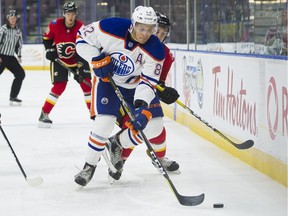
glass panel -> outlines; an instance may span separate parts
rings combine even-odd
[[[117,17],[130,18],[135,6],[142,5],[151,6],[157,11],[166,14],[170,19],[171,25],[171,32],[170,37],[165,41],[172,46],[180,48],[214,51],[245,53],[267,54],[272,55],[287,55],[287,0],[163,0],[161,1],[155,0],[84,0],[82,1],[75,1],[78,7],[78,18],[86,24],[108,17]],[[50,21],[62,16],[62,7],[65,1],[63,0],[1,0],[1,24],[6,23],[6,15],[10,9],[16,9],[19,17],[18,24],[22,31],[25,43],[42,43],[42,35]]]

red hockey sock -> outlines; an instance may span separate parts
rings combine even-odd
[[[64,91],[66,87],[67,83],[67,81],[64,82],[54,83],[50,93],[49,94],[46,99],[44,104],[42,108],[43,112],[48,113],[50,113],[56,103],[58,99]]]
[[[91,89],[92,89],[90,85],[89,87],[86,83],[82,82],[81,81],[80,86],[84,94],[85,102],[88,109],[89,110],[90,110],[91,104]],[[85,78],[85,81],[89,83],[91,83],[91,80],[89,78]]]
[[[127,160],[134,148],[129,148],[127,149],[123,148],[122,152],[122,156],[121,154],[123,160]]]
[[[149,140],[152,145],[153,149],[154,150],[157,157],[160,158],[164,157],[166,154],[166,146],[165,142],[166,138],[166,130],[164,126],[163,129],[161,133],[156,137],[152,138]]]

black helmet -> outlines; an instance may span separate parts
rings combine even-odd
[[[64,14],[68,12],[74,12],[72,11],[76,12],[77,11],[77,7],[74,2],[66,2],[63,6],[63,10]]]
[[[162,14],[158,12],[156,12],[157,20],[158,25],[161,27],[166,27],[167,29],[167,36],[164,38],[163,43],[170,35],[170,25],[171,27],[170,22],[168,16],[167,16],[164,14]]]
[[[8,19],[10,17],[17,16],[16,10],[11,10],[7,13],[6,18]]]
[[[169,18],[164,14],[162,14],[158,12],[156,12],[157,18],[157,20],[158,24],[169,28],[171,26],[170,23]]]

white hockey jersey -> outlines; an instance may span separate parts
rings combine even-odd
[[[134,100],[138,99],[145,100],[149,105],[151,101],[155,96],[155,88],[159,80],[165,55],[163,45],[155,35],[152,35],[146,43],[147,44],[140,44],[132,39],[129,30],[132,20],[120,18],[108,18],[102,20],[80,28],[78,32],[76,43],[76,52],[80,55],[91,65],[91,59],[103,52],[107,53],[110,56],[114,66],[113,73],[113,79],[117,85],[127,89],[131,89],[136,88]]]

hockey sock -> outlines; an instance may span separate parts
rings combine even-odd
[[[50,93],[49,94],[46,99],[44,104],[42,108],[43,112],[48,113],[50,113],[56,103],[58,99],[64,91],[66,87],[67,83],[66,80],[65,82],[55,83],[54,83]]]
[[[125,148],[127,149],[123,148],[122,151],[122,155],[121,156],[123,160],[127,160],[134,148],[135,147],[130,147],[132,148]]]
[[[84,94],[85,102],[87,106],[87,107],[90,111],[91,103],[91,87],[90,87],[86,84],[83,82],[82,83],[81,81],[80,86]],[[89,78],[85,78],[86,81],[89,82],[90,82],[90,79]]]
[[[166,137],[166,130],[164,126],[162,131],[161,134],[156,137],[152,138],[149,140],[152,145],[153,150],[154,150],[157,157],[160,158],[164,157],[166,153],[166,141],[165,143]]]

